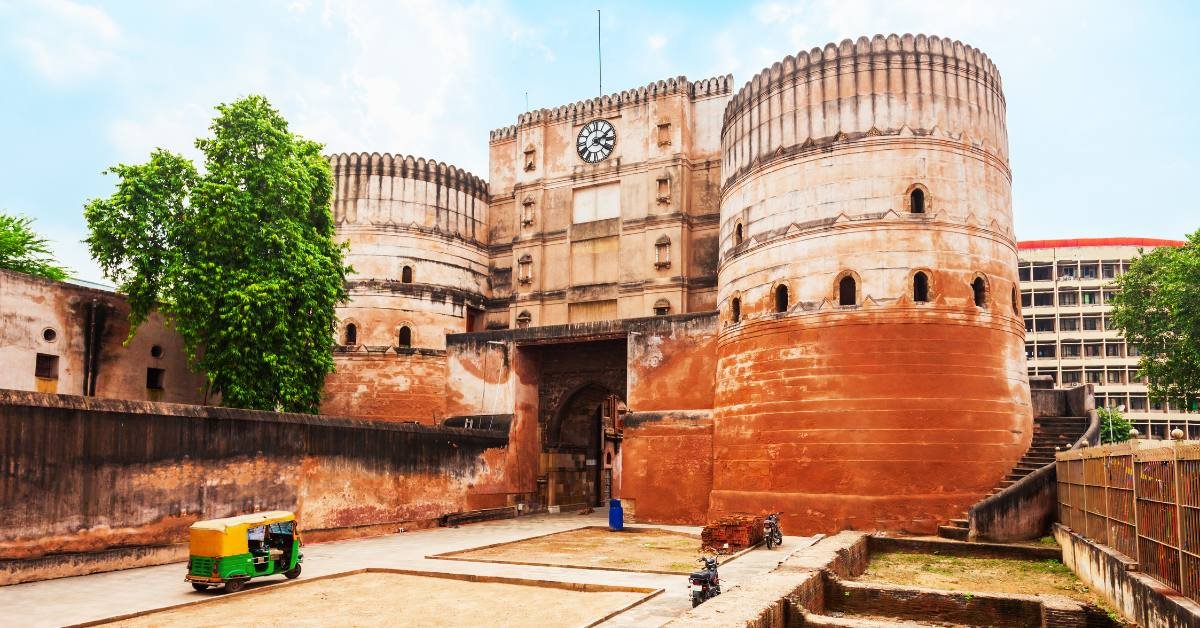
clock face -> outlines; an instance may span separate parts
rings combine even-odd
[[[615,129],[607,120],[599,119],[588,123],[580,130],[577,140],[577,151],[581,159],[589,163],[597,163],[609,157],[615,145],[616,136]]]

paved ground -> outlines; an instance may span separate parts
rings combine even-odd
[[[526,566],[428,559],[424,556],[526,538],[587,525],[607,525],[607,512],[601,511],[587,517],[573,514],[545,515],[468,525],[457,528],[438,528],[372,538],[304,546],[303,578],[374,567],[491,575],[572,582],[664,588],[663,594],[607,622],[606,626],[657,626],[690,609],[686,577],[680,576],[554,567]],[[218,595],[211,592],[197,593],[183,579],[185,569],[181,563],[0,587],[0,626],[61,626],[204,599]],[[769,571],[794,551],[810,544],[811,538],[787,536],[783,547],[772,550],[757,548],[720,568],[724,589],[739,584],[752,584],[756,577]],[[269,586],[284,579],[280,576],[250,582],[246,588]],[[683,526],[653,526],[697,534],[700,528]]]

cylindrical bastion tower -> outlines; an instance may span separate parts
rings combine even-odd
[[[446,334],[482,330],[488,286],[487,220],[489,195],[486,182],[465,171],[436,161],[399,155],[356,153],[330,156],[329,160],[335,176],[333,207],[337,238],[348,243],[346,262],[354,268],[347,280],[350,301],[338,308],[336,371],[327,378],[322,413],[435,423],[444,415],[446,366],[444,352]]]
[[[787,58],[756,75],[729,103],[724,115],[719,286],[720,331],[714,426],[714,474],[709,516],[741,511],[783,511],[784,530],[797,535],[851,528],[935,532],[938,522],[959,516],[998,483],[1029,446],[1032,425],[1017,282],[1017,252],[1013,233],[1004,102],[999,74],[986,55],[959,42],[919,34],[844,41]]]

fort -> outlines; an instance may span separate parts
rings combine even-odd
[[[557,511],[599,505],[618,495],[638,521],[695,525],[727,513],[781,511],[790,534],[876,529],[930,534],[987,495],[1030,449],[1034,431],[1018,282],[1003,92],[999,72],[985,54],[960,42],[922,35],[876,35],[788,56],[735,89],[733,76],[660,81],[638,89],[518,115],[517,123],[490,133],[487,180],[440,161],[381,153],[332,154],[337,234],[348,246],[350,301],[338,307],[334,372],[327,378],[321,420],[145,402],[204,403],[203,378],[187,372],[177,338],[156,319],[125,346],[121,296],[4,273],[0,306],[23,313],[0,326],[5,363],[30,365],[0,374],[0,386],[25,391],[0,398],[9,451],[27,469],[70,468],[95,486],[113,481],[132,492],[153,485],[164,510],[141,498],[113,505],[56,488],[48,474],[32,472],[0,487],[5,506],[41,491],[55,494],[2,532],[0,563],[86,547],[93,550],[160,541],[188,520],[229,514],[250,502],[233,475],[215,474],[201,487],[165,468],[187,454],[197,469],[235,460],[277,474],[302,473],[303,484],[263,507],[309,510],[314,528],[331,531],[428,522],[456,513]],[[107,434],[116,421],[136,431],[150,457],[104,448],[105,439],[81,439],[43,456],[35,445],[58,429]],[[53,544],[35,541],[34,530],[65,512],[77,513]],[[272,451],[269,436],[295,433],[286,451]],[[179,449],[181,441],[208,443],[191,454]],[[111,312],[97,326],[92,301]],[[53,421],[29,425],[30,410]],[[110,399],[66,399],[37,392]]]

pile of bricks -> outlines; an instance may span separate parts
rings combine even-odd
[[[701,534],[701,550],[719,553],[731,553],[758,544],[763,538],[764,517],[759,515],[737,514],[723,517],[705,526]]]

